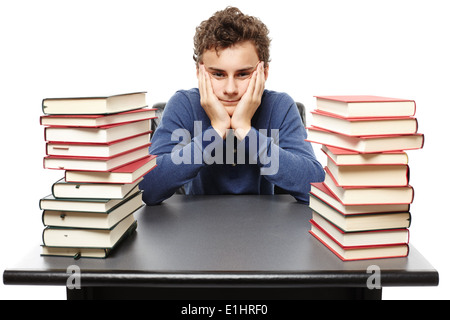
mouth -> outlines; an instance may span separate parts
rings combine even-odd
[[[226,100],[220,99],[221,102],[225,105],[233,106],[237,105],[237,104],[240,100],[241,99],[233,100]]]

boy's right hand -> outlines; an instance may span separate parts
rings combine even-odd
[[[210,75],[207,73],[203,64],[200,64],[198,72],[198,83],[200,95],[200,101],[201,105],[210,119],[212,127],[215,129],[222,138],[225,138],[227,130],[231,128],[231,119],[228,113],[225,108],[214,93],[212,87]]]

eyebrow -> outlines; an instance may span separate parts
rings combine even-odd
[[[253,66],[245,67],[241,69],[237,70],[237,72],[241,72],[250,71],[255,70],[258,64],[255,66]],[[213,67],[208,67],[208,69],[216,72],[227,72],[224,70],[219,68]]]

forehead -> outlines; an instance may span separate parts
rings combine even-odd
[[[245,67],[253,66],[257,64],[259,60],[256,48],[254,44],[248,41],[236,44],[230,47],[216,51],[215,49],[208,50],[203,53],[203,62],[206,67],[212,67],[224,70],[239,70]]]

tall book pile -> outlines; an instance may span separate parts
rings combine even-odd
[[[423,148],[424,138],[423,134],[417,133],[418,123],[415,114],[416,106],[415,101],[373,96],[317,96],[317,108],[312,113],[312,126],[308,128],[308,141],[321,144],[327,160],[325,179],[323,183],[315,183],[311,184],[310,203],[312,210],[311,228],[310,233],[341,259],[345,261],[382,258],[404,257],[408,255],[409,230],[411,218],[410,207],[414,197],[414,191],[409,182],[410,171],[406,150]]]
[[[156,165],[155,156],[149,155],[148,150],[151,135],[150,122],[155,116],[155,109],[146,108],[146,92],[138,92],[105,97],[61,98],[44,99],[42,105],[44,114],[40,119],[41,125],[45,126],[46,155],[43,160],[45,169],[64,170],[64,177],[54,183],[51,188],[51,194],[40,199],[40,206],[44,228],[42,238],[42,255],[99,258],[105,258],[119,243],[136,230],[137,224],[133,213],[143,205],[141,192],[138,185],[144,175]]]

